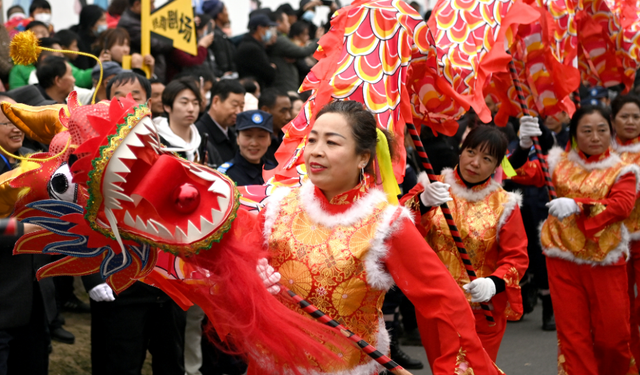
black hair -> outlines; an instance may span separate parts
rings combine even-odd
[[[276,9],[276,13],[278,11],[280,11],[286,14],[287,15],[296,15],[297,13],[289,3],[283,3]]]
[[[58,56],[51,56],[46,59],[45,63],[41,63],[38,67],[36,71],[36,75],[38,79],[39,85],[45,89],[49,88],[55,85],[55,77],[61,77],[65,75],[67,70],[67,66],[66,59],[62,57]]]
[[[277,101],[277,97],[287,97],[288,99],[288,94],[277,89],[273,88],[269,88],[262,91],[258,103],[258,109],[265,107],[270,109],[274,107]]]
[[[47,25],[44,23],[40,21],[34,21],[36,20],[29,22],[25,28],[25,30],[29,30],[37,26],[42,26],[48,29]]]
[[[245,95],[246,91],[244,87],[236,80],[231,80],[225,79],[213,84],[211,91],[211,95],[212,101],[215,96],[219,97],[221,101],[225,101],[231,93]]]
[[[304,31],[309,29],[309,24],[303,21],[297,21],[291,25],[289,33],[289,38],[294,38],[304,33]]]
[[[24,9],[19,5],[12,5],[7,11],[7,21],[14,12],[15,14],[15,10],[18,9],[20,10],[20,13],[25,13]]]
[[[129,3],[129,7],[133,7],[134,6],[136,2],[140,2],[142,0],[129,0],[128,3]]]
[[[273,22],[275,22],[280,23],[286,15],[282,10],[278,10],[271,12],[269,15],[270,20]]]
[[[201,66],[194,67],[185,69],[174,76],[173,79],[177,79],[185,77],[189,77],[195,80],[199,85],[199,78],[202,77],[205,82],[210,82],[215,83],[216,81],[215,77],[212,71],[206,68]]]
[[[302,100],[299,95],[296,94],[296,95],[289,94],[288,96],[292,104],[294,104],[292,103],[299,100],[302,101]]]
[[[150,85],[156,84],[157,83],[162,83],[163,85],[163,82],[157,78],[153,78],[153,76],[149,81]]]
[[[44,0],[34,0],[31,4],[29,8],[29,15],[33,15],[31,14],[38,9],[40,9],[51,10],[51,6],[48,1]]]
[[[614,120],[618,113],[622,108],[625,105],[629,103],[634,103],[640,110],[640,99],[637,95],[631,94],[626,95],[618,95],[611,103],[611,119]]]
[[[97,5],[85,5],[82,9],[79,16],[79,20],[78,27],[79,25],[79,30],[88,31],[92,29],[105,12],[106,11]]]
[[[61,41],[58,38],[58,33],[56,33],[56,37],[42,38],[39,39],[40,43],[39,45],[42,47],[49,48],[53,48],[54,44],[57,44],[62,45]],[[48,51],[44,51],[42,52],[46,52]]]
[[[245,89],[246,92],[250,93],[255,95],[257,90],[258,90],[258,86],[255,78],[251,76],[246,77],[242,78],[239,81]]]
[[[60,44],[63,48],[64,49],[68,49],[68,48],[74,41],[78,41],[79,39],[79,35],[73,31],[72,31],[68,29],[64,29],[66,30],[61,30],[55,33],[55,38],[58,39]]]
[[[112,0],[107,9],[108,13],[113,16],[118,15],[122,15],[126,9],[128,4],[128,0]]]
[[[147,78],[139,74],[129,71],[123,71],[111,79],[108,84],[106,88],[107,99],[111,99],[111,90],[113,86],[117,87],[129,83],[136,81],[140,84],[145,91],[147,101],[151,96],[151,86]]]
[[[479,149],[497,159],[497,165],[499,165],[506,154],[509,141],[506,136],[498,127],[490,125],[480,125],[468,133],[460,148],[460,154],[466,149]]]
[[[165,88],[162,95],[162,102],[163,106],[167,106],[172,109],[175,100],[179,93],[185,90],[190,90],[195,96],[199,104],[202,100],[200,91],[195,81],[189,77],[183,77],[178,79],[175,79],[168,83]]]
[[[609,127],[611,134],[613,134],[613,131],[610,113],[608,109],[598,105],[588,105],[582,106],[576,110],[571,119],[569,128],[570,132],[571,140],[576,139],[577,130],[579,122],[584,116],[596,113],[600,114],[606,121]]]
[[[201,14],[196,15],[199,17],[200,21],[198,25],[196,27],[197,30],[201,30],[208,26],[208,24],[212,21],[212,17],[208,14],[205,13]]]
[[[317,114],[316,120],[322,116],[329,113],[334,113],[342,115],[350,126],[355,140],[356,150],[356,155],[361,155],[368,152],[370,154],[370,158],[365,170],[372,175],[374,174],[373,163],[376,157],[377,133],[377,122],[373,114],[366,109],[361,103],[354,101],[334,101],[323,107]],[[386,129],[380,129],[387,139],[391,156],[394,157],[395,144],[394,139]]]

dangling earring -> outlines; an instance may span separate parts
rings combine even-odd
[[[361,169],[360,167],[360,181],[363,181],[365,179],[364,168],[363,166]]]

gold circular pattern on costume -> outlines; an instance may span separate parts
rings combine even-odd
[[[358,278],[352,278],[338,285],[334,290],[332,296],[332,302],[338,312],[338,315],[342,316],[346,316],[350,315],[359,309],[367,293],[367,288],[364,281]]]
[[[449,271],[452,276],[457,280],[460,276],[460,273],[462,268],[462,264],[460,260],[456,256],[456,255],[448,251],[441,251],[437,253],[437,254],[440,259]]]
[[[370,242],[374,235],[375,229],[375,225],[365,225],[357,230],[349,239],[349,248],[354,255],[354,256],[359,257],[364,251],[368,250],[370,246]]]
[[[553,227],[553,231],[557,230],[563,245],[570,251],[576,255],[585,248],[586,239],[583,233],[579,230],[574,217],[566,218],[561,222],[551,216],[548,220]]]
[[[281,283],[303,298],[307,298],[312,288],[312,279],[311,272],[305,264],[296,260],[289,260],[281,265],[278,271],[281,275]]]
[[[320,245],[326,241],[330,233],[327,229],[312,222],[304,212],[300,212],[294,219],[292,223],[292,232],[295,239],[300,242],[310,246]]]

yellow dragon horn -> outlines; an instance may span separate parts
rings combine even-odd
[[[59,104],[35,107],[23,104],[13,104],[6,102],[2,102],[1,107],[3,112],[9,120],[19,128],[29,138],[44,144],[50,144],[54,136],[59,133],[68,130],[60,121],[60,109],[67,106]]]

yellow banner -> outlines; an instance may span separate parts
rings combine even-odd
[[[147,0],[143,0],[141,23],[142,29],[142,44],[141,48],[144,54],[145,48],[145,42],[150,43],[150,31],[154,33],[172,40],[174,48],[181,50],[192,55],[197,55],[197,40],[193,9],[191,0],[174,0],[167,3],[151,13]]]

